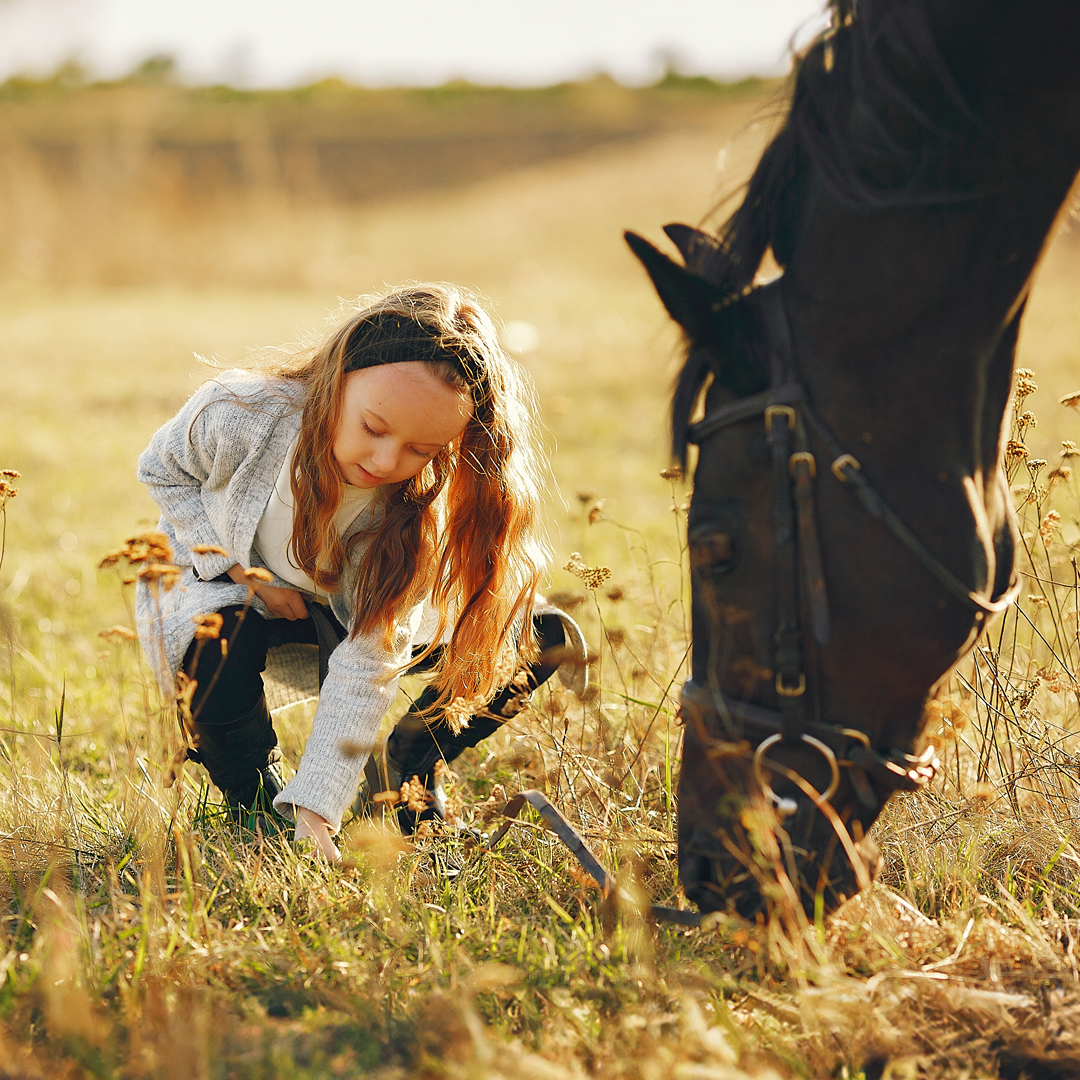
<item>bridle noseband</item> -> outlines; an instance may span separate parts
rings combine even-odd
[[[845,451],[826,423],[816,413],[797,374],[797,360],[780,289],[766,286],[759,291],[770,347],[770,388],[717,408],[689,428],[687,441],[699,445],[732,425],[763,415],[772,460],[776,569],[777,621],[775,634],[774,681],[779,710],[728,697],[719,688],[718,674],[710,668],[708,687],[687,680],[682,692],[682,712],[704,732],[709,713],[717,714],[733,749],[748,737],[757,739],[751,768],[760,787],[782,816],[796,812],[796,803],[776,796],[765,774],[768,751],[779,742],[804,744],[820,752],[830,767],[830,781],[816,802],[828,802],[839,787],[841,767],[846,769],[860,803],[876,811],[894,790],[918,791],[934,778],[938,765],[932,746],[917,756],[895,749],[878,750],[863,731],[814,720],[807,699],[800,597],[805,599],[813,641],[824,646],[830,637],[828,601],[815,519],[814,486],[818,476],[817,461],[809,446],[809,431],[830,455],[830,474],[853,490],[868,513],[883,524],[948,593],[973,612],[978,626],[1013,603],[1021,585],[1016,575],[1002,594],[986,599],[969,589],[926,547],[872,486],[856,457]],[[870,781],[886,792],[878,797]]]

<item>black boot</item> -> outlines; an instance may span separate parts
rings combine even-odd
[[[388,738],[383,751],[372,755],[365,769],[365,784],[354,806],[356,813],[371,814],[380,806],[394,813],[403,834],[411,835],[422,820],[446,821],[446,794],[435,767],[440,760],[448,765],[468,749],[477,745],[526,707],[533,691],[554,674],[559,664],[544,663],[543,653],[563,645],[565,637],[561,622],[555,614],[535,617],[534,626],[542,658],[525,669],[523,680],[502,689],[489,704],[483,713],[472,717],[467,727],[455,734],[438,714],[427,719],[421,715],[434,704],[438,695],[434,687],[427,687],[398,723]],[[403,802],[377,801],[375,795],[399,793],[406,779],[411,782],[412,807]]]
[[[477,744],[502,726],[503,721],[483,716],[473,717],[468,727],[456,734],[437,716],[430,722],[419,714],[434,703],[437,696],[435,688],[428,686],[396,725],[382,750],[372,754],[365,768],[365,785],[354,809],[363,814],[377,813],[380,808],[394,816],[403,835],[412,835],[421,821],[447,821],[447,797],[441,774],[435,767],[440,761],[448,765],[467,749]],[[398,795],[407,779],[410,783],[412,797],[409,802],[375,799],[378,794]]]
[[[189,759],[203,764],[215,785],[222,791],[231,818],[238,824],[270,833],[278,831],[288,824],[273,808],[273,801],[284,785],[276,765],[281,756],[277,746],[277,738],[264,697],[260,697],[253,707],[236,720],[225,724],[196,723],[192,724],[195,746],[187,752]]]

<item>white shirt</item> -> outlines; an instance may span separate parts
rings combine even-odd
[[[297,440],[293,440],[278,474],[274,488],[256,530],[253,546],[265,563],[274,574],[305,592],[325,599],[330,594],[317,587],[309,575],[291,562],[288,549],[292,536],[295,508],[291,488],[292,464]],[[342,501],[334,517],[333,526],[340,535],[344,535],[359,513],[369,505],[378,493],[378,488],[359,488],[345,484]]]

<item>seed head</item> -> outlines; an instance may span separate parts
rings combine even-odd
[[[1029,459],[1026,463],[1027,468],[1034,478],[1040,470],[1046,466],[1047,462],[1045,459]]]
[[[606,499],[599,499],[588,513],[588,523],[591,525],[598,523],[597,522],[605,519],[604,510],[606,503]]]
[[[1015,393],[1017,402],[1021,402],[1025,398],[1038,390],[1038,385],[1034,378],[1034,374],[1030,369],[1024,368],[1017,368],[1015,375]]]
[[[1072,468],[1068,465],[1063,463],[1046,475],[1051,488],[1054,484],[1067,482],[1071,478]]]
[[[1060,523],[1060,515],[1058,511],[1050,509],[1044,517],[1039,528],[1039,535],[1042,540],[1044,547],[1048,549],[1052,542],[1055,533]]]
[[[585,564],[580,552],[572,552],[564,568],[579,577],[587,589],[595,590],[605,583],[610,577],[612,572],[610,568],[603,566],[591,568]]]
[[[1027,599],[1033,605],[1037,607],[1049,607],[1049,602],[1045,597],[1040,594],[1028,594]]]
[[[134,641],[138,635],[133,630],[125,626],[117,624],[105,630],[99,632],[98,636],[109,640],[118,641],[123,640],[130,641]]]
[[[674,482],[682,480],[684,475],[683,469],[678,466],[662,469],[659,474],[663,479]]]
[[[1026,459],[1028,455],[1027,447],[1021,442],[1009,439],[1007,442],[1005,450],[1005,457],[1008,459]]]
[[[1058,401],[1064,406],[1076,409],[1080,412],[1080,390],[1063,395]]]
[[[196,625],[195,640],[217,640],[223,625],[223,616],[217,612],[212,613],[198,614],[193,617],[193,621]]]
[[[8,469],[0,470],[0,509],[4,508],[7,502],[17,496],[19,489],[13,485],[10,481],[18,478],[20,475],[19,471]]]
[[[267,584],[273,580],[273,576],[270,571],[260,567],[250,567],[244,571],[244,576],[248,583],[249,587],[253,589],[257,587],[257,584]]]
[[[425,810],[432,801],[433,797],[419,780],[415,778],[405,780],[399,792],[400,799],[413,813],[420,813]]]
[[[1071,440],[1062,440],[1062,446],[1061,455],[1062,459],[1067,459],[1080,456],[1080,450],[1075,442]]]
[[[200,544],[192,547],[192,553],[198,555],[214,555],[227,556],[228,552],[223,548],[217,545],[205,544]]]
[[[1017,425],[1022,429],[1033,428],[1037,427],[1037,417],[1033,412],[1027,411],[1017,418]]]
[[[178,582],[182,571],[180,567],[169,563],[162,563],[154,562],[142,566],[137,573],[137,578],[155,589],[159,585],[166,591],[171,590]]]
[[[172,564],[173,554],[167,535],[159,531],[152,530],[128,538],[123,546],[108,553],[99,563],[99,568],[115,565],[122,559],[126,560],[129,564],[144,563]]]

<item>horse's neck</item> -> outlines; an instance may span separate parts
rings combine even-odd
[[[1017,322],[1033,273],[1055,219],[1080,166],[1080,65],[1075,62],[1075,47],[1080,46],[1080,4],[1035,2],[1045,19],[1025,6],[991,0],[942,0],[932,6],[942,57],[978,114],[959,143],[935,142],[928,129],[903,131],[911,155],[940,146],[943,153],[941,198],[905,208],[854,211],[832,196],[821,181],[805,197],[799,249],[787,268],[785,287],[807,379],[815,388],[822,410],[844,438],[859,439],[870,417],[913,411],[935,437],[904,448],[914,462],[932,471],[943,458],[974,474],[995,468],[1000,420],[1006,405]],[[904,425],[893,424],[892,436],[900,441]],[[957,174],[951,170],[966,159],[970,163]]]

